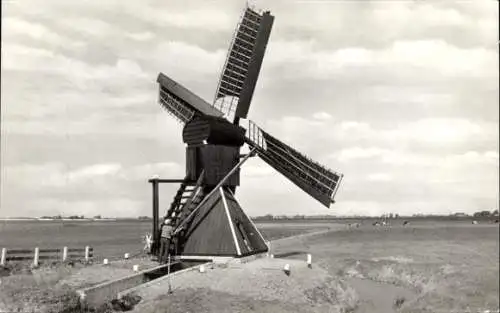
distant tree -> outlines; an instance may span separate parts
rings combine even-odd
[[[395,215],[396,220],[398,217],[399,219],[399,214],[397,212]]]
[[[498,216],[499,214],[499,210],[497,209],[493,211],[492,211],[491,215],[494,216]]]
[[[393,215],[394,217],[393,213],[390,213],[389,215],[389,219],[393,219]]]
[[[92,218],[96,219],[101,219],[101,215],[97,215]]]
[[[472,215],[475,217],[486,217],[490,216],[490,212],[485,210],[483,211],[476,212]]]

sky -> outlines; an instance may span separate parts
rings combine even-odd
[[[287,214],[380,215],[385,213],[414,214],[443,214],[494,209],[498,207],[499,171],[499,145],[498,4],[493,0],[455,1],[326,1],[282,1],[253,1],[258,8],[272,11],[275,21],[248,117],[268,132],[328,167],[345,175],[334,204],[329,208],[324,207],[257,158],[250,159],[242,168],[242,186],[237,190],[236,197],[248,215]],[[2,1],[1,99],[2,113],[0,216],[82,215],[125,216],[151,215],[151,187],[146,180],[155,174],[163,178],[183,178],[185,173],[185,149],[181,136],[182,126],[158,106],[156,77],[161,71],[212,103],[229,42],[246,2],[233,0],[199,1],[122,1],[116,0],[58,1]],[[162,209],[169,206],[178,185],[162,186],[160,202]]]

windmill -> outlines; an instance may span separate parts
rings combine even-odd
[[[244,212],[235,197],[236,187],[240,185],[240,167],[250,157],[257,156],[311,196],[327,207],[333,202],[343,175],[332,171],[312,160],[263,130],[254,122],[246,119],[264,56],[274,19],[269,11],[261,12],[247,5],[235,30],[217,87],[214,101],[210,104],[163,73],[158,74],[159,94],[158,102],[168,113],[184,124],[182,135],[186,148],[186,175],[184,179],[150,179],[153,186],[153,253],[157,252],[159,238],[158,225],[158,183],[180,183],[180,187],[165,215],[173,221],[177,241],[176,254],[184,256],[223,256],[240,257],[268,251],[265,240],[251,220]],[[244,155],[240,154],[240,148],[246,144],[251,152]]]

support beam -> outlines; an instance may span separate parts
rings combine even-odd
[[[227,202],[222,187],[219,188],[219,189],[223,203],[228,222],[230,227],[231,232],[238,256],[241,256],[241,251],[236,234],[231,216]]]
[[[249,154],[240,154],[239,157],[240,159],[243,158],[247,157]],[[250,154],[250,157],[254,157],[258,155],[257,154],[255,151],[254,153]]]
[[[185,179],[164,179],[155,178],[147,180],[149,181],[147,182],[151,183],[181,183],[185,182]]]
[[[153,225],[152,230],[153,234],[152,235],[153,239],[152,248],[151,246],[152,254],[156,255],[158,250],[159,238],[160,235],[158,230],[159,222],[159,192],[158,187],[159,183],[159,179],[153,179],[149,181],[152,183],[152,209]]]

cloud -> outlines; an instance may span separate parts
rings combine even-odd
[[[151,10],[148,11],[148,15],[143,15],[143,17],[148,16],[153,16],[153,22],[161,25],[165,25],[167,24],[182,28],[192,28],[200,30],[206,29],[208,24],[213,30],[232,28],[236,20],[235,17],[230,15],[225,11],[218,10],[214,8],[206,8],[198,9],[195,8],[186,10],[169,12],[165,15],[161,14],[157,11]]]
[[[122,83],[131,80],[145,79],[147,76],[136,62],[128,59],[117,59],[113,66],[106,65],[98,66],[92,66],[80,60],[69,58],[51,51],[37,48],[32,48],[15,44],[5,44],[3,47],[3,56],[2,69],[14,71],[29,71],[38,72],[46,74],[55,74],[60,75],[69,79],[75,84],[84,84],[87,80],[102,81],[106,81],[116,79],[120,79]]]
[[[62,19],[56,23],[62,28],[68,28],[74,30],[79,33],[85,36],[100,37],[105,37],[113,35],[118,35],[119,29],[115,28],[110,24],[102,20],[94,18],[90,18],[84,16],[74,17],[71,19]]]
[[[282,70],[285,79],[299,79],[309,77],[317,79],[328,79],[335,75],[350,77],[353,69],[367,68],[372,71],[380,71],[403,78],[417,76],[422,77],[436,75],[443,77],[487,77],[498,79],[498,73],[492,69],[499,64],[496,51],[483,48],[462,48],[451,45],[443,40],[397,41],[386,47],[378,49],[369,49],[362,47],[349,47],[329,51],[320,49],[313,40],[290,42],[278,41],[273,43],[269,50],[268,66]],[[397,72],[393,71],[397,67]]]
[[[97,177],[111,175],[116,175],[121,169],[121,164],[111,163],[109,164],[97,164],[85,167],[68,173],[68,177],[71,182],[74,181],[91,180]]]
[[[355,147],[353,148],[349,148],[341,150],[336,156],[337,159],[342,162],[344,161],[348,161],[365,158],[371,158],[383,155],[385,153],[389,153],[389,151],[387,150],[382,149],[373,147],[374,148],[367,148]]]
[[[149,32],[142,32],[140,33],[131,33],[127,34],[127,36],[135,40],[140,41],[148,41],[154,38],[155,36],[153,33]]]
[[[38,23],[33,23],[17,17],[6,17],[2,22],[2,28],[3,40],[10,41],[15,41],[15,36],[25,36],[37,42],[41,42],[47,44],[49,44],[53,47],[59,48],[63,46],[67,49],[77,49],[82,47],[85,43],[81,41],[77,41],[65,36],[58,34],[45,26]]]
[[[494,123],[487,123],[480,121],[473,121],[463,118],[424,118],[408,123],[397,124],[396,127],[388,129],[377,129],[366,123],[350,122],[344,122],[339,125],[338,129],[335,133],[335,137],[341,140],[347,135],[351,143],[357,140],[371,141],[373,143],[378,143],[395,148],[399,147],[420,146],[431,148],[439,147],[443,150],[450,147],[461,146],[474,143],[484,143],[491,145],[497,143],[496,126]]]
[[[395,165],[424,165],[428,166],[437,165],[445,167],[458,165],[462,166],[474,164],[489,164],[494,165],[498,158],[498,152],[492,151],[479,152],[475,151],[470,151],[460,154],[443,154],[439,155],[425,154],[420,154],[409,151],[403,149],[399,150],[392,150],[375,147],[363,148],[357,147],[343,149],[338,153],[331,156],[341,162],[353,162],[363,159],[376,159],[388,164]]]
[[[313,114],[313,118],[315,119],[322,120],[328,120],[332,118],[332,117],[329,113],[325,112],[317,112]]]
[[[492,2],[487,1],[451,3],[442,2],[438,3],[416,2],[378,2],[372,3],[368,6],[358,2],[324,2],[311,5],[305,2],[297,2],[291,5],[287,2],[279,2],[280,6],[274,4],[272,9],[277,16],[287,15],[277,23],[275,32],[287,38],[318,38],[324,47],[335,47],[358,44],[374,47],[385,45],[403,38],[414,40],[442,38],[451,43],[464,46],[485,45],[493,46],[496,39],[494,20],[498,17],[498,11]],[[303,16],[314,16],[314,22],[303,18]],[[262,5],[270,4],[262,0]]]
[[[161,66],[158,68],[171,73],[177,74],[178,71],[180,75],[193,74],[192,69],[196,68],[197,75],[204,75],[216,73],[220,70],[220,66],[224,59],[226,51],[221,49],[214,52],[209,52],[198,46],[176,41],[169,41],[171,42],[160,43],[148,56],[148,58],[154,58]]]
[[[397,131],[392,131],[391,135],[395,137],[399,136],[405,138],[428,143],[451,144],[461,141],[469,140],[478,136],[483,135],[486,130],[483,130],[480,125],[477,124],[465,119],[432,119],[423,119],[401,127]]]
[[[59,163],[27,164],[5,167],[4,175],[12,183],[25,186],[26,188],[49,187],[59,187],[63,188],[76,184],[85,184],[119,180],[140,181],[145,180],[155,175],[162,177],[169,177],[173,176],[180,177],[184,168],[178,164],[173,162],[164,162],[129,166],[126,167],[118,163],[107,163],[86,165],[77,168],[73,168],[67,164]]]
[[[275,172],[276,171],[266,164],[262,164],[258,166],[252,165],[247,165],[243,166],[241,171],[242,171],[246,177],[269,177],[275,173]]]
[[[18,187],[18,186],[35,188],[40,187],[63,187],[67,182],[66,178],[63,174],[64,169],[68,170],[63,163],[55,162],[54,162],[41,165],[29,164],[16,165],[16,166],[3,167],[2,174],[2,180],[8,181],[13,186]],[[7,187],[4,186],[2,189]]]
[[[373,173],[368,175],[367,180],[372,181],[383,182],[392,181],[393,179],[391,175],[387,173]]]
[[[177,163],[171,162],[161,162],[163,163],[158,163],[141,165],[133,167],[127,170],[123,175],[126,179],[141,180],[152,177],[156,175],[162,178],[183,178],[185,175],[184,171],[184,167]]]
[[[410,149],[420,152],[424,150],[427,154],[433,151],[450,152],[458,151],[463,152],[473,147],[479,149],[489,149],[493,147],[498,147],[497,125],[493,123],[472,120],[464,118],[425,118],[406,123],[394,123],[393,127],[375,127],[365,121],[335,121],[327,123],[313,119],[309,119],[293,116],[285,116],[280,119],[270,120],[265,124],[264,129],[288,142],[306,149],[318,143],[329,144],[322,146],[324,154],[326,147],[332,147],[333,152],[341,159],[350,159],[372,157],[384,153],[383,149],[393,150]],[[345,150],[339,152],[339,146]],[[352,147],[356,145],[364,145],[361,147]]]

